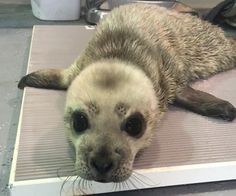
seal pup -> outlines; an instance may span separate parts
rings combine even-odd
[[[236,66],[236,45],[234,41],[225,37],[224,32],[219,28],[190,15],[177,13],[155,5],[137,4],[130,4],[115,9],[100,22],[93,37],[80,57],[69,67],[63,70],[49,69],[36,71],[23,77],[18,85],[21,89],[26,86],[40,88],[67,90],[67,96],[65,106],[65,127],[66,135],[75,148],[76,158],[75,167],[78,175],[84,179],[102,182],[119,182],[128,179],[132,172],[132,164],[137,153],[148,145],[156,131],[157,124],[167,109],[168,105],[173,103],[197,113],[207,116],[217,117],[231,121],[236,117],[236,111],[233,105],[226,101],[204,92],[190,88],[189,83],[202,78],[207,78],[217,73],[231,69]]]

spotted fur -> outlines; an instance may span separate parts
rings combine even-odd
[[[81,70],[92,62],[105,58],[116,58],[131,62],[144,71],[152,81],[158,98],[161,100],[160,105],[165,112],[167,103],[172,102],[175,97],[177,92],[181,91],[189,82],[197,79],[206,78],[223,71],[236,67],[236,45],[234,41],[226,37],[220,28],[200,19],[195,16],[177,13],[161,7],[148,5],[137,4],[125,6],[114,9],[98,26],[95,35],[89,44],[81,58],[72,66],[74,70]]]

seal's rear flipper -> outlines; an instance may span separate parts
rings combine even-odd
[[[236,117],[236,110],[234,106],[230,103],[227,101],[218,98],[212,95],[202,91],[196,90],[188,86],[183,90],[182,94],[177,95],[174,103],[175,105],[189,110],[202,115],[216,118],[220,118],[224,120],[231,121]]]
[[[52,69],[44,69],[29,74],[23,77],[22,78],[18,84],[18,88],[22,89],[27,86],[29,87],[42,88],[50,89],[65,90],[67,89],[71,81],[68,79],[69,77],[66,70]]]

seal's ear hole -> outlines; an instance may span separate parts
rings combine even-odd
[[[73,128],[74,129],[76,133],[81,133],[88,129],[89,127],[89,121],[87,115],[83,112],[77,111],[72,114]]]
[[[146,127],[146,125],[145,120],[142,114],[138,112],[136,112],[128,117],[121,125],[121,130],[127,132],[130,136],[138,138],[142,136]]]

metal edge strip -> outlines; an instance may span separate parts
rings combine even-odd
[[[121,187],[117,190],[114,190],[114,183],[108,183],[104,185],[103,183],[91,182],[93,188],[89,193],[82,189],[87,194],[94,194],[111,192],[120,191],[125,191],[137,189],[143,189],[159,187],[179,185],[190,184],[202,183],[207,182],[211,182],[235,179],[236,173],[236,161],[229,162],[225,162],[211,163],[188,165],[156,168],[149,169],[135,170],[135,173],[138,173],[142,175],[142,179],[146,182],[137,184],[137,182],[133,181],[136,186],[134,187]],[[46,189],[51,189],[55,188],[59,191],[66,177],[61,178],[52,178],[33,180],[21,181],[15,182],[14,187],[14,191],[17,195],[26,194],[30,194],[31,189],[35,191],[35,189],[42,190],[41,194],[47,196],[46,192],[55,192],[55,196],[58,194],[56,190],[43,190]],[[64,188],[67,194],[72,190],[73,181],[78,177],[73,176],[66,183]],[[16,194],[11,195],[16,196]]]
[[[14,149],[13,158],[10,172],[9,183],[9,187],[11,188],[14,183],[15,179],[15,174],[17,162],[18,152],[19,144],[20,140],[20,136],[22,123],[23,110],[24,106],[24,101],[26,92],[26,88],[24,88],[23,93],[22,99],[20,112],[18,124],[17,131],[16,139]],[[33,26],[32,33],[31,41],[30,45],[30,49],[28,58],[28,62],[26,74],[28,73],[29,69],[31,54],[32,50],[32,46],[34,37],[34,34],[36,26]]]

